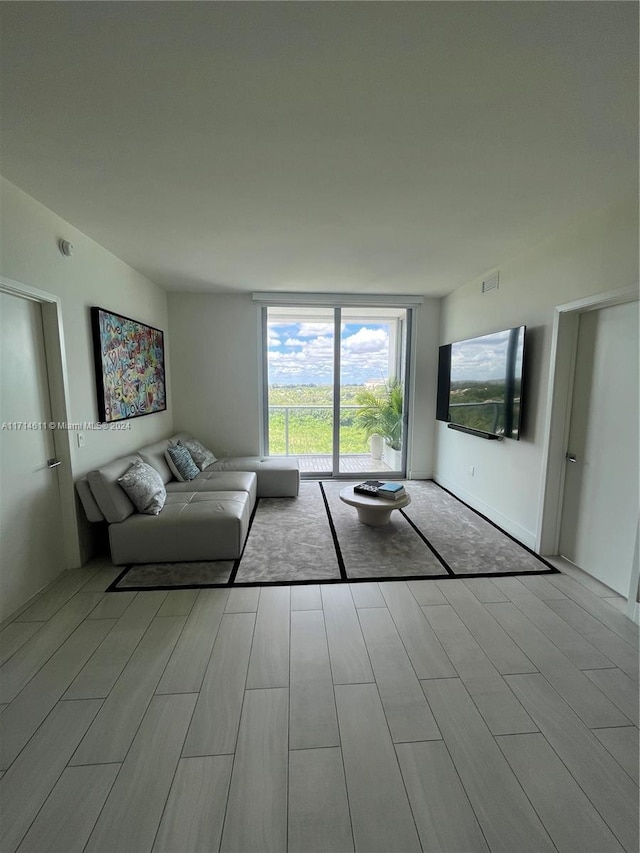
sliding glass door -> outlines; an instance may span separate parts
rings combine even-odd
[[[267,345],[265,349],[266,365],[266,427],[265,446],[269,456],[283,455],[300,457],[302,472],[331,476],[333,470],[335,318],[333,308],[268,308],[266,322]]]
[[[402,476],[404,471],[409,313],[405,308],[355,307],[280,306],[263,308],[265,400],[265,450],[270,455],[291,455],[299,458],[302,476],[329,477]]]

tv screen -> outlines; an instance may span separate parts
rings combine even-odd
[[[452,427],[490,437],[519,439],[521,427],[525,326],[514,328],[473,338],[440,347],[438,386],[437,418],[446,422]]]

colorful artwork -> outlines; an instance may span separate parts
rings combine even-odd
[[[95,355],[99,417],[102,422],[114,422],[166,410],[166,391],[163,332],[129,318],[95,307],[91,309]]]

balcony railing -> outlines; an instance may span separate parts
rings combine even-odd
[[[303,405],[269,405],[269,455],[301,456],[310,455],[328,455],[332,454],[333,438],[333,406],[329,404]],[[355,415],[362,406],[345,404],[340,406],[340,454],[356,455],[360,454],[369,455],[368,441],[363,430],[356,422]]]

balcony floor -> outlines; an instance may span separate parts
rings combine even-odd
[[[341,455],[339,474],[357,474],[365,472],[372,473],[386,473],[392,469],[382,460],[374,460],[370,455],[359,454],[357,455]],[[306,455],[298,456],[301,474],[330,473],[332,469],[332,455]]]

